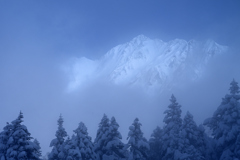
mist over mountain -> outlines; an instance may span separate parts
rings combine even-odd
[[[28,127],[31,137],[37,138],[40,143],[43,155],[52,150],[49,146],[58,128],[57,123],[60,113],[62,116],[67,134],[71,137],[81,121],[85,124],[91,137],[95,139],[100,120],[105,113],[109,118],[114,116],[119,124],[119,131],[122,135],[123,142],[127,141],[129,129],[134,119],[138,118],[145,136],[148,140],[156,127],[164,127],[164,113],[171,102],[169,100],[172,94],[176,97],[177,101],[182,107],[182,119],[187,111],[191,113],[197,124],[202,124],[206,118],[211,117],[221,103],[225,95],[229,93],[229,84],[234,78],[236,82],[240,82],[239,68],[240,52],[239,44],[240,40],[240,1],[236,0],[230,1],[170,1],[99,1],[60,1],[15,1],[0,1],[1,32],[0,41],[0,96],[1,116],[0,127],[3,132],[7,122],[14,120],[21,110],[24,116],[24,125]]]
[[[87,83],[100,80],[109,83],[117,85],[134,87],[135,86],[140,87],[148,91],[156,90],[158,91],[171,90],[172,87],[181,85],[187,82],[192,82],[200,78],[213,58],[225,53],[229,47],[220,45],[213,40],[209,40],[202,42],[194,40],[187,41],[182,39],[175,39],[167,42],[157,39],[151,39],[143,35],[139,35],[131,40],[131,41],[117,46],[108,51],[103,57],[97,60],[93,60],[83,57],[74,59],[70,66],[65,67],[65,70],[70,76],[69,90],[73,90],[85,86]]]

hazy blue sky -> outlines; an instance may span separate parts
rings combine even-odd
[[[128,41],[139,34],[143,34],[151,38],[159,38],[167,41],[176,38],[180,38],[188,40],[193,39],[204,39],[211,38],[220,43],[228,45],[238,40],[236,34],[240,35],[240,9],[239,11],[240,3],[238,0],[229,0],[231,1],[221,0],[217,1],[213,0],[203,0],[199,1],[195,0],[167,1],[168,0],[151,1],[137,0],[125,1],[114,1],[110,0],[98,1],[62,1],[28,1],[25,0],[21,1],[0,1],[0,12],[1,23],[0,30],[1,35],[0,42],[3,47],[1,50],[8,51],[14,47],[22,51],[30,46],[35,49],[39,49],[50,48],[54,50],[56,55],[66,54],[71,55],[84,55],[91,58],[98,57],[114,46],[121,43]]]
[[[56,1],[38,0],[11,0],[0,0],[0,128],[4,128],[5,122],[14,120],[21,109],[25,117],[25,123],[34,137],[38,138],[45,154],[48,149],[49,141],[54,138],[58,116],[62,113],[65,120],[64,124],[70,136],[80,121],[85,122],[91,135],[95,135],[96,129],[104,110],[111,116],[116,116],[117,121],[121,124],[129,124],[119,128],[127,134],[128,127],[137,115],[128,114],[123,121],[120,114],[129,111],[125,108],[121,109],[121,106],[132,106],[136,109],[140,109],[149,116],[140,115],[140,121],[144,120],[143,126],[156,127],[150,123],[162,121],[163,117],[158,117],[158,113],[165,110],[157,108],[159,99],[150,102],[144,99],[144,93],[134,94],[128,91],[117,88],[107,90],[102,87],[88,91],[83,95],[64,92],[68,84],[68,79],[61,70],[61,66],[71,58],[84,56],[93,59],[97,59],[103,55],[110,49],[119,44],[127,42],[139,34],[143,34],[151,38],[156,38],[168,41],[177,38],[188,40],[192,39],[203,40],[210,38],[221,44],[237,48],[240,41],[240,0],[234,0],[135,0],[103,0],[99,1],[87,0],[60,0]],[[216,79],[209,77],[214,87],[225,86],[219,89],[219,95],[215,96],[220,101],[208,102],[212,105],[219,104],[227,89],[230,81],[237,72],[236,66],[230,65],[235,73],[223,80],[224,75],[220,73],[215,75]],[[181,95],[179,99],[186,104],[193,105],[183,100],[192,89],[187,89],[185,97]],[[153,105],[157,111],[148,111],[144,106]],[[170,95],[166,95],[161,102],[167,105]],[[111,105],[119,108],[117,115],[113,115],[115,108],[108,110]],[[227,72],[229,71],[218,62],[217,66]],[[199,97],[203,105],[207,103],[203,97]],[[196,93],[189,96],[192,98],[200,96]],[[148,129],[146,134],[150,135],[152,131]],[[110,94],[112,101],[107,103]],[[212,71],[217,71],[216,67],[212,67]],[[198,87],[200,93],[204,88]],[[100,91],[105,90],[104,96]],[[92,117],[92,121],[85,121]],[[214,89],[210,93],[215,94]],[[196,109],[195,113],[201,110]],[[130,95],[130,100],[126,101]]]

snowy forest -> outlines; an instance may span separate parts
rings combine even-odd
[[[0,134],[0,160],[38,160],[42,159],[57,160],[235,160],[240,159],[240,101],[239,87],[237,82],[234,79],[230,84],[229,93],[222,98],[222,101],[210,118],[204,120],[201,125],[197,125],[191,113],[187,111],[186,115],[182,116],[181,105],[177,103],[177,99],[173,94],[170,98],[170,103],[168,107],[164,112],[165,116],[163,120],[165,126],[161,127],[157,126],[149,139],[146,139],[142,130],[140,121],[137,117],[129,128],[127,143],[123,143],[121,133],[118,131],[119,125],[114,117],[109,119],[105,113],[100,122],[95,138],[93,139],[88,134],[87,128],[83,122],[80,122],[78,128],[74,129],[74,133],[70,138],[64,128],[63,121],[61,114],[58,120],[58,128],[55,135],[56,137],[49,143],[52,149],[47,156],[42,156],[40,142],[32,137],[26,126],[22,124],[23,120],[23,114],[21,111],[16,120],[6,124]]]

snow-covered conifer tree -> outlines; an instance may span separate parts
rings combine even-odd
[[[8,146],[7,143],[9,139],[11,134],[12,134],[12,130],[13,128],[12,124],[7,123],[7,124],[3,129],[3,130],[0,134],[0,160],[4,160],[7,158],[5,157]]]
[[[214,113],[212,117],[204,121],[204,125],[208,126],[212,131],[212,135],[213,137],[216,141],[216,147],[215,152],[216,150],[217,159],[223,160],[228,159],[240,159],[240,151],[235,149],[238,148],[239,143],[240,127],[240,106],[239,101],[240,99],[238,83],[234,80],[230,83],[230,94],[228,94],[222,99],[222,103],[220,105]]]
[[[205,136],[203,131],[198,127],[193,119],[193,115],[188,112],[187,112],[184,118],[181,131],[181,138],[183,142],[182,146],[180,148],[182,155],[181,159],[187,159],[191,160],[193,159],[197,160],[201,160],[205,159]]]
[[[127,145],[128,145],[130,151],[128,160],[147,160],[148,158],[148,153],[150,148],[148,143],[146,139],[146,138],[143,137],[143,132],[141,130],[141,123],[140,123],[138,118],[136,118],[133,123],[129,128],[130,130],[128,134],[128,141]]]
[[[87,128],[83,122],[80,122],[78,128],[75,130],[74,131],[76,134],[77,135],[73,138],[71,139],[74,141],[74,145],[76,145],[76,151],[77,149],[79,150],[75,152],[79,152],[82,160],[94,160],[96,159],[96,155],[94,151],[94,147],[92,141],[91,142],[91,137],[88,135]]]
[[[30,159],[33,160],[38,160],[40,157],[34,153],[38,152],[37,151],[37,149],[32,141],[31,142],[32,137],[30,137],[30,134],[26,126],[21,124],[23,121],[23,115],[21,111],[17,119],[13,121],[5,127],[4,126],[4,130],[1,134],[1,143],[1,149],[2,155],[1,160],[17,160],[15,159],[22,160]]]
[[[168,106],[168,110],[167,110],[163,113],[166,114],[163,121],[164,121],[165,125],[163,129],[163,142],[164,140],[163,149],[163,158],[161,159],[166,160],[171,159],[173,160],[178,159],[181,155],[182,157],[180,150],[181,142],[182,142],[179,135],[182,123],[181,114],[181,106],[177,103],[176,98],[172,95],[170,100],[171,104]]]
[[[103,155],[103,159],[111,159],[111,160],[115,159],[119,160],[122,159],[126,159],[127,157],[127,153],[128,153],[126,149],[126,145],[122,143],[121,139],[123,138],[118,130],[119,126],[114,117],[112,117],[110,122],[109,135],[107,137],[108,141],[107,139],[106,150],[106,154]]]
[[[76,136],[74,135],[73,134],[71,139],[68,137],[62,145],[62,149],[63,148],[61,152],[59,154],[60,157],[65,157],[62,159],[69,160],[82,160],[81,154],[79,149],[77,145],[77,142],[75,140]]]
[[[229,89],[231,94],[234,95],[238,94],[239,92],[239,87],[237,82],[233,79],[233,81],[229,84],[231,85]]]
[[[162,135],[163,133],[161,132],[163,132],[161,128],[157,126],[155,130],[153,132],[149,141],[150,149],[150,155],[149,160],[160,160],[162,157],[162,144],[163,146]]]
[[[64,122],[62,117],[61,114],[58,120],[58,129],[55,134],[56,138],[51,141],[50,146],[51,147],[53,147],[51,152],[48,156],[49,160],[53,160],[57,159],[60,160],[65,158],[65,155],[62,154],[64,141],[65,141],[65,137],[67,137],[67,133],[64,128],[63,126],[63,122]]]
[[[38,140],[36,139],[35,138],[33,142],[35,149],[36,147],[35,153],[37,157],[41,157],[42,156],[40,144]]]
[[[102,117],[100,124],[99,122],[99,127],[97,131],[97,135],[94,141],[94,150],[97,155],[97,159],[101,160],[103,159],[102,156],[107,153],[106,145],[108,142],[108,136],[110,131],[109,129],[110,125],[108,117],[104,114],[103,119]]]

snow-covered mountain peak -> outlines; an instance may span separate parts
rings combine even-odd
[[[210,53],[214,55],[216,52],[216,54],[221,53],[223,52],[221,51],[227,51],[228,49],[228,47],[226,46],[222,46],[218,44],[214,41],[209,39],[209,40],[206,41],[204,45],[204,49],[205,51]]]
[[[139,45],[143,43],[145,41],[147,41],[151,39],[143,35],[140,35],[136,37],[131,40],[130,43]]]
[[[151,88],[158,88],[162,89],[173,86],[175,83],[180,82],[180,79],[191,80],[199,78],[202,74],[207,65],[214,56],[226,52],[228,47],[222,46],[211,40],[204,42],[200,42],[193,40],[188,41],[181,39],[175,39],[168,42],[164,42],[161,40],[155,39],[151,39],[143,35],[139,35],[131,40],[131,41],[117,46],[108,51],[100,60],[94,61],[83,59],[79,60],[79,64],[74,67],[75,78],[73,83],[77,85],[83,84],[91,79],[96,79],[102,77],[109,82],[115,84],[122,85],[141,86],[148,89]],[[79,68],[79,72],[76,71],[78,66]]]

